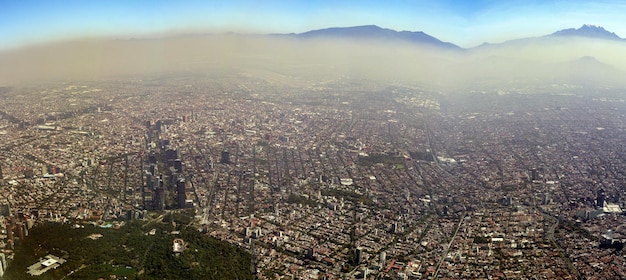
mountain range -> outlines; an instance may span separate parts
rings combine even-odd
[[[395,41],[413,43],[448,49],[462,49],[458,46],[448,42],[444,42],[432,36],[420,31],[397,31],[380,27],[375,25],[364,25],[366,26],[344,27],[336,27],[324,29],[314,30],[298,34],[289,34],[294,37],[307,39],[310,38],[338,38],[364,40],[383,40],[388,42]]]
[[[593,38],[598,39],[602,39],[622,41],[624,40],[614,33],[606,30],[602,27],[593,25],[584,25],[577,29],[571,28],[562,30],[555,32],[548,36],[571,36]]]
[[[292,37],[304,39],[321,38],[364,40],[392,42],[403,42],[451,50],[469,50],[484,47],[490,45],[501,45],[514,42],[533,41],[544,39],[563,38],[583,38],[609,40],[626,42],[626,41],[614,33],[607,30],[599,26],[585,24],[579,28],[572,28],[560,30],[546,36],[516,39],[497,44],[491,44],[487,43],[473,48],[466,49],[452,43],[442,41],[433,36],[420,31],[398,31],[381,27],[374,25],[369,25],[349,27],[336,27],[314,30],[301,33],[280,34],[280,36]]]
[[[563,29],[547,35],[537,37],[521,38],[494,44],[485,43],[471,48],[464,48],[449,42],[442,41],[433,36],[420,31],[397,31],[373,25],[346,27],[337,27],[315,30],[297,34],[285,34],[285,36],[293,37],[305,40],[312,39],[326,38],[384,43],[394,43],[401,42],[420,47],[426,47],[431,49],[456,52],[470,61],[446,67],[464,69],[460,72],[472,73],[473,77],[481,79],[496,77],[504,73],[512,77],[520,77],[524,79],[531,77],[539,77],[548,81],[553,81],[584,84],[591,82],[598,84],[612,84],[624,73],[605,61],[624,65],[624,61],[619,62],[615,61],[615,54],[626,50],[626,40],[600,26],[590,25],[585,24],[578,28]],[[445,64],[445,60],[439,60],[436,64]]]

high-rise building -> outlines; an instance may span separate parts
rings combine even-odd
[[[547,205],[551,203],[550,193],[549,195],[549,193],[545,193],[543,194],[542,205]]]
[[[157,122],[155,124],[155,130],[158,132],[156,133],[161,133],[162,129],[162,122],[161,120],[157,120]]]
[[[606,198],[606,194],[604,190],[602,189],[601,189],[597,191],[597,195],[596,204],[597,207],[604,207],[605,202]]]
[[[147,159],[147,163],[152,164],[156,164],[158,160],[155,154],[151,153],[152,154],[148,155]]]
[[[157,168],[156,164],[150,164],[148,168],[148,172],[153,176],[156,176],[158,171],[158,166]]]
[[[532,182],[533,181],[539,180],[539,173],[537,169],[533,169],[531,170],[531,174],[530,178]]]
[[[175,159],[173,163],[173,166],[176,171],[176,172],[181,173],[182,173],[182,161],[179,159]]]
[[[313,260],[314,258],[314,248],[312,247],[310,247],[306,249],[305,256],[306,259]]]
[[[391,233],[394,234],[398,233],[399,231],[399,227],[397,223],[397,222],[394,221],[391,225],[390,230]]]
[[[355,252],[354,259],[354,263],[357,265],[361,264],[363,260],[363,249],[361,247],[357,247],[354,252]]]
[[[179,208],[185,208],[186,206],[186,184],[184,179],[183,178],[179,178],[176,184],[177,186],[177,192],[178,204]]]
[[[225,164],[230,164],[230,153],[228,151],[224,150],[221,153],[221,158],[220,163]]]
[[[165,160],[168,161],[172,161],[178,158],[178,154],[177,150],[173,149],[167,149],[165,152]]]
[[[381,251],[379,255],[380,267],[383,268],[384,268],[386,264],[386,252],[382,251],[382,253]]]
[[[11,211],[10,206],[7,202],[6,204],[0,204],[0,215],[6,217],[12,216],[11,215]]]
[[[22,231],[23,235],[27,237],[29,235],[28,224],[26,223],[22,223]]]
[[[165,192],[164,188],[160,187],[157,187],[155,191],[155,194],[153,199],[154,201],[154,210],[164,210],[165,208]]]
[[[508,206],[512,205],[512,198],[509,196],[505,196],[504,198],[503,196],[502,203],[504,206]]]
[[[165,150],[168,149],[169,145],[170,145],[170,141],[167,139],[161,139],[159,142],[161,150]]]

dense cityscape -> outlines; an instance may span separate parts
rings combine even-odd
[[[1,274],[10,269],[13,257],[32,229],[47,223],[69,223],[77,228],[94,226],[116,231],[132,221],[156,222],[167,213],[194,213],[189,226],[206,235],[246,249],[254,258],[249,270],[259,279],[619,279],[626,277],[623,245],[625,160],[624,147],[626,105],[617,91],[594,91],[565,84],[542,90],[436,92],[415,86],[347,78],[319,81],[298,80],[266,73],[251,75],[168,75],[97,82],[44,84],[1,88],[0,116],[2,200],[1,204]],[[57,256],[41,251],[41,262],[28,269],[30,275],[45,274],[47,269],[62,269],[68,256]],[[192,254],[182,237],[169,233],[173,255]],[[146,228],[146,235],[165,234]]]

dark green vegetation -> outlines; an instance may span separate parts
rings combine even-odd
[[[109,275],[117,275],[118,279],[192,279],[253,279],[250,271],[251,255],[242,249],[202,234],[192,227],[180,226],[176,228],[170,223],[154,223],[132,222],[118,229],[106,229],[87,225],[83,228],[75,228],[67,224],[46,224],[33,228],[21,246],[17,246],[15,257],[3,279],[88,279],[97,279],[101,277],[109,280]],[[68,260],[55,270],[51,270],[39,276],[31,276],[26,272],[28,267],[47,254],[53,254]],[[187,249],[179,255],[172,253],[172,243],[175,238],[181,238],[187,243]],[[93,234],[102,234],[101,238],[94,240],[87,238]],[[153,235],[146,234],[155,228],[157,232]],[[180,230],[180,234],[172,235],[172,230]],[[168,220],[179,220],[180,217],[172,217]]]
[[[297,195],[293,194],[289,195],[287,202],[290,203],[298,204],[307,205],[311,207],[315,207],[319,204],[314,200],[310,199],[304,196]]]
[[[486,244],[490,242],[490,239],[486,237],[482,236],[475,236],[473,240],[473,243],[478,244]]]
[[[322,190],[322,195],[325,196],[332,196],[338,199],[344,198],[345,200],[349,200],[354,202],[357,203],[363,203],[367,205],[373,205],[373,201],[368,197],[365,195],[358,194],[354,192],[338,189],[329,189],[325,190]]]

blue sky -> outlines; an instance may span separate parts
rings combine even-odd
[[[579,27],[584,24],[599,25],[626,38],[626,1],[604,0],[597,1],[567,0],[542,1],[532,0],[506,1],[472,0],[423,0],[419,1],[319,0],[298,1],[292,0],[268,0],[264,1],[240,0],[223,1],[217,0],[194,1],[134,0],[113,0],[105,1],[79,0],[51,1],[8,0],[0,2],[0,50],[51,41],[59,41],[85,37],[105,37],[124,38],[148,36],[159,36],[164,33],[212,32],[277,33],[302,32],[326,27],[374,24],[397,30],[423,31],[440,39],[465,47],[475,46],[485,41],[495,43],[522,37],[545,35],[564,28]]]

